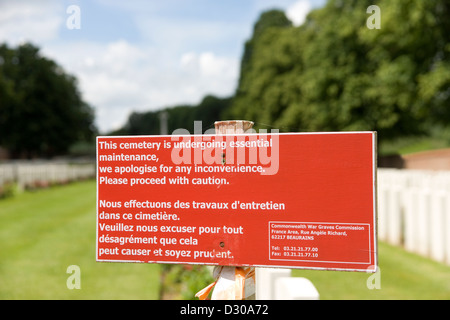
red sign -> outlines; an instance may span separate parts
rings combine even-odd
[[[97,261],[169,263],[247,266],[273,266],[290,268],[331,269],[363,271],[374,271],[377,264],[376,245],[376,156],[375,152],[376,136],[375,132],[353,132],[349,133],[313,133],[218,135],[97,137]]]

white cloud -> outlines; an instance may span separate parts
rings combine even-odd
[[[182,55],[180,59],[180,65],[183,72],[183,84],[181,88],[188,101],[199,100],[203,94],[214,94],[220,96],[228,96],[234,93],[239,74],[239,59],[219,56],[211,52],[203,52],[201,53],[189,52]]]
[[[140,5],[134,12],[133,16],[142,41],[119,39],[106,42],[89,40],[90,32],[87,28],[88,22],[84,23],[90,8],[86,4],[82,5],[82,31],[72,30],[68,34],[64,23],[68,16],[65,7],[69,3],[55,0],[34,0],[6,1],[0,0],[0,42],[7,41],[12,47],[28,40],[42,49],[40,53],[53,59],[69,73],[77,77],[80,91],[85,101],[95,108],[97,125],[102,132],[107,132],[124,124],[131,111],[146,111],[179,104],[196,104],[207,94],[226,96],[233,94],[238,78],[239,57],[230,58],[231,53],[224,49],[223,43],[229,43],[239,26],[227,26],[220,22],[209,20],[196,21],[192,20],[180,21],[169,18],[162,19],[156,15],[146,17],[139,12]],[[191,50],[191,68],[189,62],[184,54],[187,50]],[[157,10],[155,6],[146,4],[147,11]],[[83,40],[78,32],[86,34]],[[145,3],[131,2],[134,6]]]
[[[157,77],[156,67],[153,67],[152,53],[129,43],[123,39],[106,44],[89,42],[80,42],[51,47],[47,49],[47,55],[52,57],[64,66],[67,71],[78,78],[80,90],[83,94],[83,99],[96,108],[97,123],[101,131],[107,131],[121,126],[131,111],[145,108],[152,104],[152,79]]]
[[[119,40],[106,44],[87,42],[80,42],[46,47],[44,54],[56,60],[70,73],[76,75],[79,81],[79,86],[85,100],[96,108],[97,123],[101,131],[105,132],[122,126],[131,111],[147,111],[180,104],[196,104],[207,94],[213,94],[219,96],[228,96],[233,94],[238,78],[240,60],[217,55],[212,52],[190,52],[179,56],[174,63],[169,63],[162,52],[152,47],[133,44],[125,40]]]
[[[222,54],[231,54],[235,55],[240,53],[243,45],[244,37],[248,30],[247,26],[240,23],[230,23],[226,21],[219,21],[206,19],[200,20],[185,17],[177,18],[161,18],[157,16],[150,17],[142,15],[137,15],[135,20],[141,36],[145,42],[154,47],[161,49],[172,58],[176,55],[182,54],[189,50],[199,52],[208,51],[212,48]]]
[[[184,70],[198,75],[205,78],[212,77],[219,77],[234,78],[237,76],[238,68],[238,61],[235,59],[217,56],[212,52],[203,52],[199,54],[193,52],[189,52],[182,55],[180,62],[181,65]]]
[[[49,0],[38,1],[32,0],[25,0],[21,1],[0,1],[0,42],[7,42],[13,46],[26,41],[31,41],[35,43],[39,43],[57,38],[59,29],[63,25],[65,17],[65,12],[61,3]]]
[[[140,0],[126,2],[117,0],[99,0],[95,2],[99,7],[103,5],[113,12],[118,9],[131,17],[137,33],[132,40],[120,39],[100,41],[101,37],[86,26],[95,26],[89,19],[90,8],[87,2],[82,4],[82,31],[72,30],[67,34],[65,27],[67,1],[49,0],[30,0],[12,1],[0,0],[0,42],[8,41],[12,46],[30,40],[42,48],[42,53],[62,65],[65,70],[78,78],[80,90],[85,100],[96,109],[97,124],[101,131],[105,132],[123,125],[131,111],[146,111],[179,104],[192,104],[200,102],[205,95],[229,96],[233,94],[238,81],[240,57],[244,42],[251,34],[253,14],[274,6],[274,0],[255,0],[249,14],[239,19],[229,15],[221,21],[190,7],[192,3],[183,4],[192,15],[185,14],[185,8],[179,8],[174,15],[171,8],[179,2],[151,2]],[[296,24],[302,23],[306,15],[312,8],[313,0],[305,1],[283,0],[275,4],[287,9],[287,16]],[[91,33],[96,40],[89,40]]]
[[[306,0],[299,0],[287,8],[286,12],[286,16],[292,21],[295,26],[298,26],[303,24],[308,13],[311,11],[312,7],[310,1]]]

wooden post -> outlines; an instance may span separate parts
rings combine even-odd
[[[219,266],[214,268],[213,274],[216,279],[216,285],[211,298],[213,300],[255,300],[255,268],[251,267],[229,267]],[[216,135],[231,134],[242,134],[251,129],[254,123],[250,121],[242,120],[234,120],[230,121],[216,121],[215,124]]]
[[[252,121],[240,120],[232,120],[228,121],[217,121],[215,122],[215,126],[216,134],[222,135],[223,134],[242,134],[246,132],[247,130],[251,129],[254,123]]]
[[[160,127],[160,135],[168,135],[168,121],[169,115],[167,111],[162,111],[159,113]]]

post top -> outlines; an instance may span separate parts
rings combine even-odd
[[[254,123],[252,121],[242,120],[229,120],[225,121],[217,121],[215,122],[215,126],[216,134],[238,133],[244,133],[248,130],[251,129]]]

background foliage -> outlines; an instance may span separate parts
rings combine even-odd
[[[94,124],[94,114],[92,108],[83,101],[80,92],[78,91],[76,78],[64,72],[62,68],[53,61],[40,55],[38,48],[28,43],[15,48],[10,48],[6,45],[0,45],[0,145],[9,149],[12,158],[23,157],[29,158],[36,157],[49,157],[66,153],[75,142],[92,140],[95,131]]]
[[[298,27],[293,26],[282,11],[272,10],[263,13],[255,24],[252,37],[246,42],[241,62],[241,71],[236,93],[227,100],[209,96],[197,106],[178,106],[166,109],[170,114],[170,129],[191,127],[194,119],[209,125],[216,120],[243,119],[255,121],[257,127],[271,127],[286,131],[313,131],[376,130],[381,142],[413,135],[436,135],[436,128],[444,128],[450,120],[450,5],[447,0],[401,0],[397,1],[381,0],[355,0],[351,1],[329,0],[324,7],[310,12],[304,24]],[[159,123],[157,112],[132,113],[121,133],[156,133]],[[365,23],[372,14],[365,11],[373,4],[380,6],[381,14],[381,29],[369,29]]]
[[[211,128],[215,120],[242,119],[255,121],[256,129],[263,127],[277,128],[283,131],[322,131],[377,130],[380,143],[414,136],[441,137],[438,145],[450,146],[450,136],[445,129],[450,120],[450,4],[447,0],[347,0],[328,0],[325,6],[310,12],[302,26],[294,26],[282,10],[271,10],[263,13],[255,23],[252,36],[244,45],[240,74],[235,93],[230,97],[206,96],[198,105],[183,105],[164,107],[156,111],[132,112],[124,127],[109,134],[160,134],[160,112],[168,113],[168,134],[178,128],[187,128],[192,134],[195,120],[202,121],[204,130]],[[15,49],[0,45],[0,145],[8,148],[16,156],[50,156],[67,152],[70,145],[89,139],[95,131],[93,110],[81,99],[75,78],[67,74],[55,62],[41,56],[38,48],[26,43]],[[380,29],[369,29],[366,24],[372,13],[366,11],[370,5],[377,5],[381,12]]]
[[[359,130],[377,130],[383,139],[426,132],[433,124],[446,123],[450,120],[450,58],[449,24],[450,18],[450,4],[446,1],[434,0],[425,2],[404,0],[396,1],[349,1],[329,0],[325,7],[311,12],[302,26],[295,28],[288,24],[266,23],[263,31],[255,32],[245,49],[251,51],[251,57],[246,61],[230,114],[234,117],[242,117],[290,131]],[[367,29],[366,22],[370,15],[365,10],[375,2],[381,9],[381,29]],[[274,15],[281,15],[280,11],[271,11],[261,16],[260,21]]]
[[[209,95],[204,98],[198,105],[181,105],[173,107],[169,107],[161,110],[144,112],[133,112],[129,117],[127,122],[124,127],[112,133],[119,135],[135,135],[160,134],[160,116],[163,112],[167,113],[168,119],[168,134],[179,128],[186,128],[189,132],[194,133],[194,121],[202,121],[205,130],[214,126],[214,122],[222,117],[223,112],[230,106],[231,98],[220,98]]]

